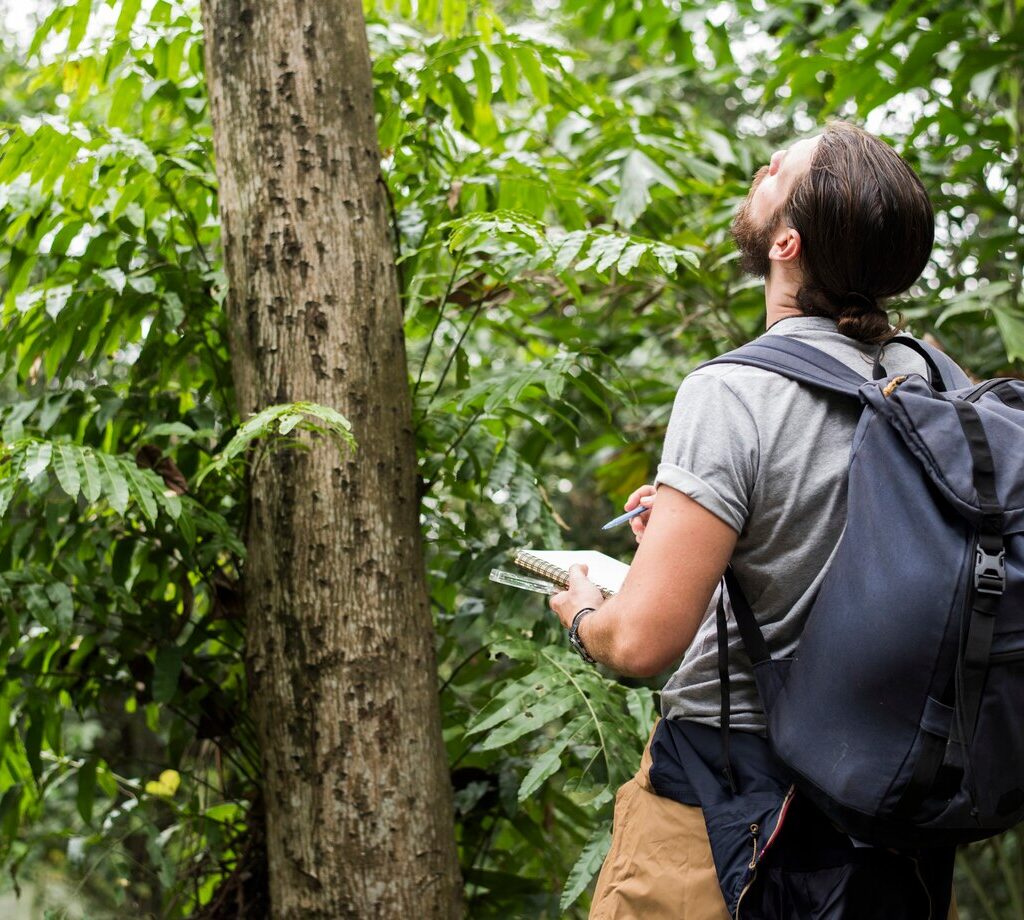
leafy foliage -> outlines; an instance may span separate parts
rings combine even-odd
[[[694,362],[756,335],[764,316],[760,289],[737,273],[727,227],[753,172],[780,145],[839,114],[891,138],[923,176],[936,206],[938,235],[932,264],[900,307],[918,333],[931,333],[980,376],[1019,374],[1024,353],[1022,283],[1024,21],[1017,3],[869,3],[560,1],[538,18],[533,5],[384,0],[367,8],[383,169],[391,201],[415,414],[429,583],[437,630],[444,728],[456,791],[457,832],[472,917],[583,916],[588,886],[606,850],[614,789],[635,770],[656,706],[654,690],[580,665],[542,600],[490,584],[486,573],[519,544],[586,545],[629,559],[627,536],[595,532],[635,486],[651,478],[676,386]],[[50,6],[30,46],[0,52],[0,215],[3,321],[0,325],[0,505],[0,588],[7,629],[0,634],[0,857],[22,879],[38,878],[48,863],[72,879],[94,916],[216,916],[241,899],[257,913],[265,880],[258,752],[246,705],[238,574],[244,564],[245,477],[232,476],[257,440],[292,448],[316,431],[352,448],[347,423],[327,406],[272,406],[248,421],[236,417],[221,306],[224,292],[198,5],[192,0],[77,0]],[[968,848],[959,890],[963,917],[998,916],[1020,903],[1019,837]]]

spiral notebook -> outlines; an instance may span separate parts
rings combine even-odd
[[[513,561],[516,566],[553,583],[560,588],[568,587],[568,569],[572,564],[585,563],[588,567],[588,578],[600,587],[604,596],[608,597],[619,591],[629,570],[629,565],[600,552],[591,550],[539,550],[531,548],[524,548],[516,551]]]

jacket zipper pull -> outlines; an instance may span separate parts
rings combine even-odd
[[[749,864],[748,869],[755,869],[757,864],[758,840],[759,825],[755,823],[750,825],[750,832],[753,839],[753,849],[752,858]]]

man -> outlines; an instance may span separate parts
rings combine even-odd
[[[683,658],[661,695],[662,719],[648,743],[637,775],[617,792],[612,845],[594,892],[592,919],[705,920],[730,917],[720,886],[733,867],[718,853],[713,857],[700,797],[687,777],[703,735],[719,727],[721,707],[714,594],[730,562],[775,656],[787,657],[797,648],[805,617],[837,547],[845,524],[847,466],[859,410],[840,397],[832,397],[762,369],[724,363],[691,373],[678,388],[655,481],[631,494],[626,509],[649,503],[652,510],[631,522],[639,545],[620,593],[605,600],[580,566],[572,567],[569,589],[551,597],[550,605],[567,629],[576,619],[578,639],[593,658],[624,675],[653,676]],[[887,144],[849,123],[833,122],[820,133],[776,152],[758,172],[731,228],[746,271],[765,279],[766,335],[789,335],[827,352],[868,379],[878,350],[896,333],[884,308],[885,299],[905,292],[922,272],[933,245],[934,212],[919,178]],[[877,882],[842,895],[861,904],[844,911],[833,888],[800,917],[945,917],[950,900],[952,850],[939,851],[929,864],[862,847],[819,820],[802,804],[804,842],[860,864],[878,872]],[[739,773],[759,770],[765,717],[734,620],[729,617],[731,743]],[[895,343],[882,353],[887,373],[928,373],[920,356]],[[751,902],[742,916],[777,916]],[[754,854],[760,850],[755,823],[750,828]],[[789,839],[798,845],[797,831],[786,828]]]

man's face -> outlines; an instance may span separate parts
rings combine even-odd
[[[731,227],[731,233],[741,253],[741,266],[743,270],[758,277],[768,277],[771,265],[770,253],[776,232],[783,220],[783,210],[796,181],[806,173],[809,168],[813,154],[821,135],[801,140],[773,154],[769,164],[760,168],[756,174],[746,198],[738,210]]]

